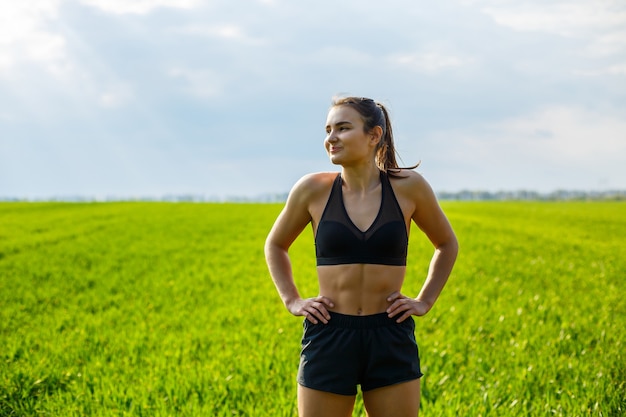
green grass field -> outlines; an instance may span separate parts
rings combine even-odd
[[[283,307],[267,273],[263,255],[263,241],[281,206],[273,204],[63,203],[1,203],[0,212],[0,416],[295,416],[296,375],[302,319],[291,316]],[[626,241],[626,203],[449,202],[443,204],[462,246],[455,270],[439,301],[427,316],[416,319],[416,332],[425,376],[422,381],[422,416],[617,416],[626,414]],[[291,250],[297,282],[304,296],[316,296],[314,246],[308,229]],[[404,293],[417,295],[433,250],[415,227],[411,236],[409,265]],[[359,397],[354,416],[365,415]]]

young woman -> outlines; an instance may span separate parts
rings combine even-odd
[[[431,188],[424,178],[412,170],[398,167],[389,116],[384,106],[368,98],[347,97],[335,99],[328,113],[324,145],[332,163],[341,166],[341,173],[324,172],[306,175],[297,182],[290,193],[285,206],[267,237],[265,251],[268,268],[282,301],[291,314],[305,317],[298,381],[298,407],[300,416],[346,417],[352,415],[358,384],[362,390],[364,404],[369,417],[395,416],[418,416],[421,372],[412,316],[423,316],[431,309],[450,275],[458,250],[456,237]],[[319,296],[302,299],[295,285],[288,251],[291,245],[308,224],[312,225],[315,239]],[[415,299],[401,293],[406,271],[407,244],[412,220],[434,245],[434,253],[422,289]]]

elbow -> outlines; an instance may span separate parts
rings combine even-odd
[[[275,245],[269,236],[265,241],[264,248],[264,252],[266,260],[269,260],[273,251],[275,250]]]
[[[458,240],[455,234],[452,234],[451,245],[455,254],[457,254],[460,248]]]
[[[444,253],[453,258],[456,259],[457,255],[459,251],[459,243],[457,238],[455,234],[451,233],[449,237],[443,242],[436,246],[436,249],[440,252]]]
[[[460,249],[458,240],[455,234],[453,233],[449,242],[450,248],[451,253],[454,254],[455,259]]]
[[[264,246],[264,251],[265,257],[268,262],[278,254],[281,253],[285,253],[288,251],[285,248],[273,239],[271,235],[266,239]]]
[[[459,247],[459,243],[455,235],[453,233],[452,238],[450,244],[450,256],[452,264],[456,263],[457,257],[458,257]]]

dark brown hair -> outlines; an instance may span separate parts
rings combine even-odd
[[[332,103],[332,107],[347,105],[357,111],[360,115],[364,123],[364,130],[367,134],[378,125],[382,128],[383,134],[377,148],[376,155],[376,164],[381,171],[386,172],[393,177],[399,177],[395,174],[401,169],[415,169],[419,164],[408,167],[400,167],[397,162],[396,158],[397,154],[394,143],[392,127],[387,109],[381,104],[369,98],[361,97],[334,97]]]

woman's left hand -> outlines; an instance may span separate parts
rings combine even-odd
[[[418,316],[423,316],[430,310],[431,306],[426,303],[426,302],[405,296],[399,292],[394,292],[386,299],[390,304],[386,311],[391,319],[392,318],[398,316],[396,322],[400,323],[413,315]]]

